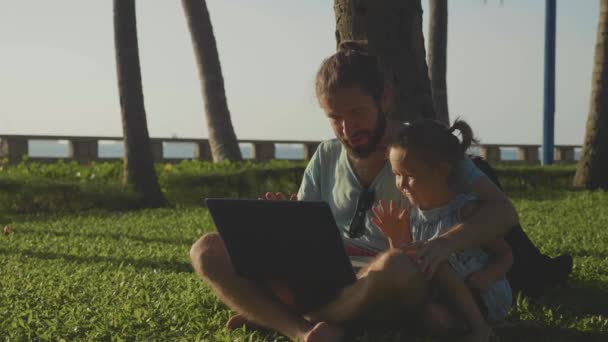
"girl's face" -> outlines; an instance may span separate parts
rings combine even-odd
[[[390,161],[397,187],[404,196],[414,205],[424,209],[430,209],[436,206],[440,194],[445,194],[449,189],[447,180],[449,171],[445,166],[441,164],[437,167],[433,167],[416,156],[405,148],[397,147],[392,147],[389,152]]]

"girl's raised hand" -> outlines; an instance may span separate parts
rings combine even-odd
[[[372,207],[375,217],[371,218],[372,223],[387,237],[391,248],[399,248],[403,245],[412,241],[410,229],[408,212],[404,209],[396,208],[394,203],[391,199],[388,208],[383,200],[380,200],[378,206]]]

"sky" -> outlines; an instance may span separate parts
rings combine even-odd
[[[114,53],[112,1],[54,0],[0,0],[0,134],[122,136]],[[335,51],[333,0],[207,0],[219,52],[229,108],[238,139],[317,140],[332,138],[333,134],[314,94],[314,76],[322,60]],[[469,122],[482,143],[542,143],[544,31],[545,0],[451,0],[449,4],[448,52],[448,99],[451,118],[459,116]],[[193,49],[180,1],[140,0],[137,4],[138,33],[143,85],[149,132],[152,137],[206,138],[207,132],[203,103]],[[598,13],[598,0],[573,1],[557,0],[555,144],[582,144],[588,111]],[[428,0],[422,0],[425,38],[428,24]]]

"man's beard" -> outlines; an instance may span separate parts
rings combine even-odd
[[[346,148],[349,153],[353,156],[360,159],[365,158],[372,154],[377,148],[384,134],[386,126],[386,117],[385,113],[380,112],[378,118],[376,126],[371,133],[369,140],[367,144],[363,146],[353,147],[347,142],[345,138],[339,136],[339,139]]]

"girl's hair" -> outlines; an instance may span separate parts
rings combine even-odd
[[[316,80],[316,94],[318,98],[326,96],[339,89],[355,86],[359,86],[364,91],[372,97],[377,104],[380,104],[385,85],[385,80],[384,75],[380,68],[377,58],[368,52],[368,45],[366,41],[345,40],[339,44],[337,52],[323,61],[317,73]]]
[[[425,119],[414,123],[404,123],[397,136],[390,146],[390,148],[404,148],[429,165],[433,167],[437,166],[440,162],[446,162],[450,165],[453,175],[458,168],[456,166],[465,156],[467,150],[473,142],[477,143],[470,126],[464,121],[457,119],[450,128],[437,120]],[[457,129],[460,133],[462,141],[460,141],[454,133]]]

